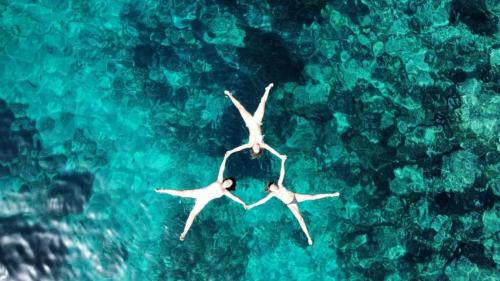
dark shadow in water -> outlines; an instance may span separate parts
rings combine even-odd
[[[286,46],[286,42],[276,33],[272,32],[266,32],[255,28],[247,27],[245,30],[246,34],[244,42],[246,47],[238,48],[239,62],[244,65],[248,73],[252,73],[255,78],[262,84],[273,82],[276,84],[287,82],[295,82],[302,83],[304,80],[303,74],[304,62],[290,51]]]
[[[342,13],[347,15],[350,18],[353,23],[358,24],[360,23],[359,18],[363,16],[368,15],[370,11],[369,6],[364,3],[364,1],[360,0],[348,0],[346,1],[331,1],[334,8]]]
[[[71,173],[61,174],[54,177],[52,181],[51,188],[48,193],[50,211],[59,214],[64,215],[74,213],[81,213],[86,203],[90,198],[92,194],[92,188],[94,177],[90,172],[75,172]]]
[[[485,0],[453,0],[452,2],[450,14],[450,22],[453,23],[460,21],[467,25],[473,33],[484,35],[492,36],[497,32],[498,28],[497,29],[498,17],[488,10],[486,5]]]
[[[37,131],[34,121],[26,117],[18,117],[17,119],[12,111],[4,100],[0,99],[0,161],[7,163],[11,163],[19,157],[28,155],[27,151],[41,151],[41,143],[37,135]]]
[[[63,242],[61,237],[38,224],[28,223],[25,218],[18,216],[12,217],[0,218],[0,264],[5,267],[13,279],[8,280],[16,280],[22,275],[26,274],[31,275],[31,273],[25,272],[27,266],[31,266],[34,272],[39,277],[46,277],[50,280],[56,276],[59,269],[65,262],[66,259],[67,249]]]
[[[295,31],[300,28],[304,24],[309,25],[315,21],[319,23],[322,23],[321,11],[326,5],[328,1],[326,0],[267,0],[268,3],[271,8],[272,26],[276,29],[286,31]]]

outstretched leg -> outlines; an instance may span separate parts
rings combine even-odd
[[[226,90],[225,93],[225,95],[229,97],[232,102],[238,110],[244,121],[247,127],[250,127],[250,123],[251,124],[256,121],[254,121],[252,116],[241,104],[237,99],[233,97],[233,96],[230,92]]]
[[[159,193],[163,193],[168,194],[175,196],[193,198],[197,198],[199,191],[199,189],[185,190],[181,190],[163,189],[157,188],[156,187],[155,192]]]
[[[262,120],[264,115],[265,107],[269,94],[269,93],[271,89],[274,85],[275,84],[271,83],[265,88],[265,92],[264,94],[261,98],[261,100],[258,107],[253,116],[256,121],[259,123],[257,124],[262,124]]]
[[[308,230],[303,218],[301,215],[297,204],[287,204],[288,207],[294,215],[299,223],[308,240],[308,244],[311,245],[312,245],[313,242],[308,232]]]
[[[207,201],[203,201],[197,200],[192,210],[189,215],[188,219],[187,219],[185,227],[181,235],[180,236],[180,240],[183,241],[184,241],[185,237],[191,226],[195,218],[205,206],[208,202]]]
[[[331,197],[335,197],[340,195],[339,191],[334,193],[320,194],[308,195],[310,194],[303,194],[295,193],[295,197],[296,195],[297,202],[301,202],[305,201],[316,200]]]

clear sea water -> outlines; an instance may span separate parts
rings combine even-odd
[[[262,1],[220,0],[202,1],[0,0],[0,281],[24,280],[499,280],[500,246],[500,144],[500,86],[499,2],[492,0],[395,1],[353,0],[274,0]],[[224,197],[209,204],[197,218],[183,243],[178,239],[194,201],[154,193],[154,187],[181,189],[203,187],[214,181],[225,151],[244,143],[249,135],[236,109],[222,93],[227,88],[252,112],[256,107],[267,83],[275,83],[269,98],[263,128],[267,144],[288,155],[285,187],[300,193],[342,192],[340,198],[301,203],[300,208],[315,244],[310,246],[289,210],[276,199],[250,211]],[[250,204],[264,197],[264,183],[278,177],[279,161],[267,154],[253,161],[245,151],[230,158],[225,174],[239,179],[235,194]]]

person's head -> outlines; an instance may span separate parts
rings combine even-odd
[[[229,177],[225,179],[224,180],[222,183],[222,187],[229,191],[234,191],[236,187],[236,181],[233,177]]]
[[[263,151],[258,143],[255,143],[251,148],[250,154],[251,152],[251,158],[254,159],[258,158],[262,155]]]
[[[279,189],[278,185],[274,182],[270,181],[272,182],[268,182],[265,188],[265,192],[275,192]]]

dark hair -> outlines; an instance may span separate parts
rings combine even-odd
[[[224,180],[224,181],[229,180],[233,181],[232,182],[232,185],[226,189],[229,191],[234,191],[236,188],[236,181],[234,177],[229,177],[225,179]]]
[[[269,182],[268,182],[265,188],[265,192],[270,192],[270,186],[277,183],[274,183],[276,182],[271,181]]]
[[[255,153],[251,147],[250,150],[251,159],[256,159],[261,157],[263,153],[263,150],[260,146],[259,148],[259,152]]]

